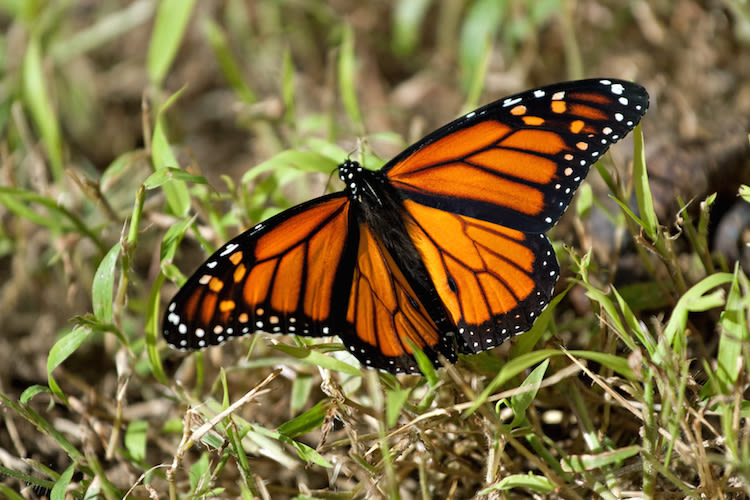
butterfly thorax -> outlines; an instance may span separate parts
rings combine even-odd
[[[401,199],[397,192],[390,186],[384,174],[380,171],[373,171],[363,168],[358,162],[348,159],[338,166],[340,179],[346,184],[346,191],[356,210],[354,211],[358,222],[366,224],[389,250],[397,252],[401,256],[410,259],[413,252],[415,260],[419,258],[413,245],[408,237],[404,221],[401,216],[403,212]]]
[[[346,184],[346,191],[352,201],[360,202],[381,204],[379,193],[379,188],[374,185],[379,184],[383,184],[383,181],[377,179],[377,172],[364,169],[358,162],[348,159],[338,166],[339,177]]]

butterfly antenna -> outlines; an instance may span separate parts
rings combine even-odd
[[[337,172],[339,167],[335,167],[329,174],[328,179],[326,183],[324,193],[330,191],[330,187],[331,185],[332,179]]]

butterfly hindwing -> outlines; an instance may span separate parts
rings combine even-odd
[[[421,349],[434,363],[438,363],[437,354],[441,353],[453,363],[456,359],[453,340],[445,336],[440,330],[390,253],[366,224],[360,224],[359,246],[347,311],[347,324],[350,329],[341,337],[348,350],[366,366],[381,368],[395,373],[419,371],[413,355],[413,346]]]
[[[475,353],[495,347],[511,336],[528,330],[550,300],[559,274],[559,268],[550,242],[544,234],[528,234],[480,220],[427,207],[407,200],[404,205],[407,216],[411,219],[410,234],[420,254],[432,281],[456,328],[459,349],[465,353]]]
[[[437,130],[389,162],[383,169],[394,187],[406,198],[442,210],[477,218],[529,233],[540,233],[547,230],[558,220],[593,163],[614,143],[626,135],[638,122],[648,106],[648,96],[642,86],[618,80],[585,80],[559,84],[525,92],[494,102],[468,114]]]

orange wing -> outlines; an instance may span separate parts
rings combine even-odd
[[[441,333],[405,276],[387,250],[366,224],[359,224],[359,245],[348,308],[347,323],[350,329],[342,337],[349,350],[366,366],[381,368],[395,373],[404,372],[420,373],[413,356],[411,343],[421,349],[437,365],[437,353],[441,351],[452,363],[457,359],[452,338]]]
[[[197,349],[222,343],[229,338],[262,331],[317,336],[333,335],[341,331],[345,323],[345,311],[337,302],[348,295],[354,266],[349,235],[351,203],[344,194],[334,194],[297,206],[261,223],[227,243],[207,260],[186,283],[168,305],[163,322],[163,333],[170,346],[181,349]]]
[[[457,329],[459,350],[464,353],[474,353],[495,347],[511,336],[528,330],[549,301],[559,274],[559,268],[550,242],[544,234],[531,235],[480,220],[427,207],[407,200],[404,205],[407,216],[412,221],[408,226],[410,235],[421,256],[436,290]]]
[[[625,136],[638,122],[648,106],[648,94],[638,85],[618,80],[585,80],[559,84],[525,92],[490,104],[466,115],[436,131],[392,160],[383,169],[394,187],[404,197],[435,208],[488,221],[528,233],[542,233],[554,225],[569,203],[575,191],[586,175],[590,166],[615,142]]]

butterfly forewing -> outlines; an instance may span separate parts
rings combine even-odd
[[[404,197],[435,208],[477,218],[529,233],[540,233],[550,228],[562,214],[591,166],[608,148],[636,125],[648,106],[648,97],[644,89],[636,84],[615,80],[585,80],[555,85],[526,92],[497,101],[464,116],[431,134],[387,164],[384,168],[392,184]]]
[[[347,297],[354,265],[354,250],[348,237],[351,204],[346,196],[336,194],[320,198],[286,211],[233,239],[212,255],[187,282],[167,307],[162,332],[171,346],[184,349],[196,349],[221,343],[231,337],[264,331],[274,333],[294,333],[311,336],[322,336],[340,333],[345,321],[345,311],[341,307],[341,297]]]

